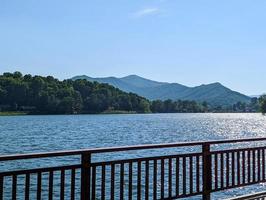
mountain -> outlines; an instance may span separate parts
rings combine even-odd
[[[176,100],[178,99],[183,100],[192,100],[200,102],[204,102],[205,101],[209,104],[213,106],[224,106],[222,107],[231,106],[238,102],[250,103],[251,98],[245,95],[238,92],[232,90],[224,86],[220,83],[215,83],[197,86],[195,87],[188,87],[181,84],[175,83],[159,82],[143,78],[136,75],[130,75],[125,77],[119,78],[114,77],[98,78],[94,78],[83,75],[84,76],[76,76],[71,79],[75,80],[80,79],[85,79],[91,81],[96,81],[102,83],[107,83],[124,91],[128,92],[132,92],[147,98],[151,100],[158,100],[156,99],[165,100],[169,99]]]
[[[136,87],[144,88],[155,87],[160,86],[164,84],[168,84],[163,82],[158,82],[143,78],[136,75],[130,75],[128,76],[127,76],[119,79],[121,80],[127,83],[127,84],[134,85]]]
[[[137,88],[135,86],[124,81],[118,78],[114,77],[98,78],[94,78],[87,76],[83,75],[81,76],[77,76],[72,78],[72,80],[84,79],[90,81],[95,81],[101,83],[106,83],[122,90],[128,92],[133,92],[131,91]]]

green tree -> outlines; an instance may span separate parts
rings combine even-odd
[[[75,102],[74,98],[67,96],[69,97],[64,97],[60,102],[58,105],[57,109],[57,113],[62,114],[73,114],[75,113],[75,109],[74,108]]]
[[[208,112],[208,104],[205,100],[202,104],[202,107],[204,112]]]
[[[266,112],[266,95],[262,95],[259,99],[260,110],[264,115]]]
[[[149,102],[143,99],[141,99],[139,104],[139,108],[138,112],[144,113],[148,113],[151,112],[150,107],[150,106]]]
[[[151,111],[155,113],[163,113],[165,111],[164,106],[164,102],[160,100],[156,100],[152,102],[151,107]]]

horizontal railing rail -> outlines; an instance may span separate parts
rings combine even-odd
[[[102,153],[119,152],[123,151],[144,150],[151,149],[172,148],[176,147],[195,146],[201,146],[205,144],[214,145],[219,144],[240,143],[247,142],[266,141],[266,137],[264,138],[251,138],[239,139],[217,140],[207,141],[185,142],[172,143],[162,144],[150,144],[138,145],[128,146],[112,147],[98,148],[94,148],[78,150],[61,151],[51,152],[35,153],[23,154],[1,155],[0,157],[0,161],[16,160],[21,159],[46,158],[49,157],[63,157],[67,156],[80,155],[84,153],[89,153],[93,154],[98,153]]]
[[[95,199],[114,199],[176,199],[198,195],[202,195],[203,199],[210,199],[211,193],[215,192],[259,183],[266,182],[265,154],[266,147],[263,143],[259,146],[244,148],[228,148],[220,150],[211,150],[211,145],[266,141],[266,138],[249,138],[243,139],[193,142],[130,146],[106,148],[98,148],[79,150],[42,153],[7,155],[0,156],[0,164],[4,165],[8,161],[19,161],[31,159],[50,158],[72,156],[80,156],[80,163],[52,167],[29,169],[4,171],[0,172],[0,200],[11,199],[23,199],[27,200],[32,199],[63,199],[69,199],[73,200],[78,199],[84,200]],[[146,156],[135,158],[117,159],[92,162],[92,156],[104,153],[122,152],[155,149],[159,150],[168,148],[193,147],[197,146],[202,148],[189,153],[172,150],[171,156],[168,149],[167,155],[150,156]]]

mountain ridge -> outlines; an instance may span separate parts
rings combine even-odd
[[[190,87],[177,83],[160,82],[152,80],[147,79],[136,75],[131,75],[119,78],[115,77],[94,78],[84,75],[76,76],[71,79],[75,80],[80,79],[85,79],[90,81],[94,81],[102,83],[106,83],[118,88],[126,92],[132,92],[151,100],[165,100],[169,99],[176,100],[193,100],[199,102],[206,102],[212,106],[218,106],[227,107],[232,105],[238,102],[249,103],[251,99],[250,97],[240,93],[232,90],[226,87],[219,82],[216,82],[208,84],[204,84],[194,87]]]

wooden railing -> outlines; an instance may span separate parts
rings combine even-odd
[[[6,155],[0,156],[0,165],[3,166],[10,161],[23,161],[31,159],[53,158],[71,156],[80,156],[80,163],[76,164],[52,167],[39,168],[22,170],[5,170],[0,173],[0,200],[17,199],[23,199],[28,200],[35,199],[39,200],[44,199],[69,199],[73,200],[78,199],[84,200],[95,199],[99,199],[103,200],[108,199],[114,200],[121,199],[176,199],[199,195],[205,200],[211,199],[211,193],[224,190],[246,186],[266,181],[265,154],[266,145],[264,145],[266,138],[252,138],[254,139],[231,140],[179,143],[104,148],[87,149],[83,150],[28,154],[12,155]],[[146,156],[136,158],[104,160],[93,162],[93,157],[100,154],[107,153],[111,154],[117,152],[125,154],[129,151],[148,150],[153,150],[156,149],[158,154],[166,148],[169,154],[161,156]],[[255,144],[260,141],[260,145],[255,147],[243,148],[232,148],[232,144],[248,142]],[[186,153],[177,153],[176,148],[185,148],[189,147],[192,152]],[[213,145],[217,149],[218,145],[225,146],[222,150],[212,150]]]

